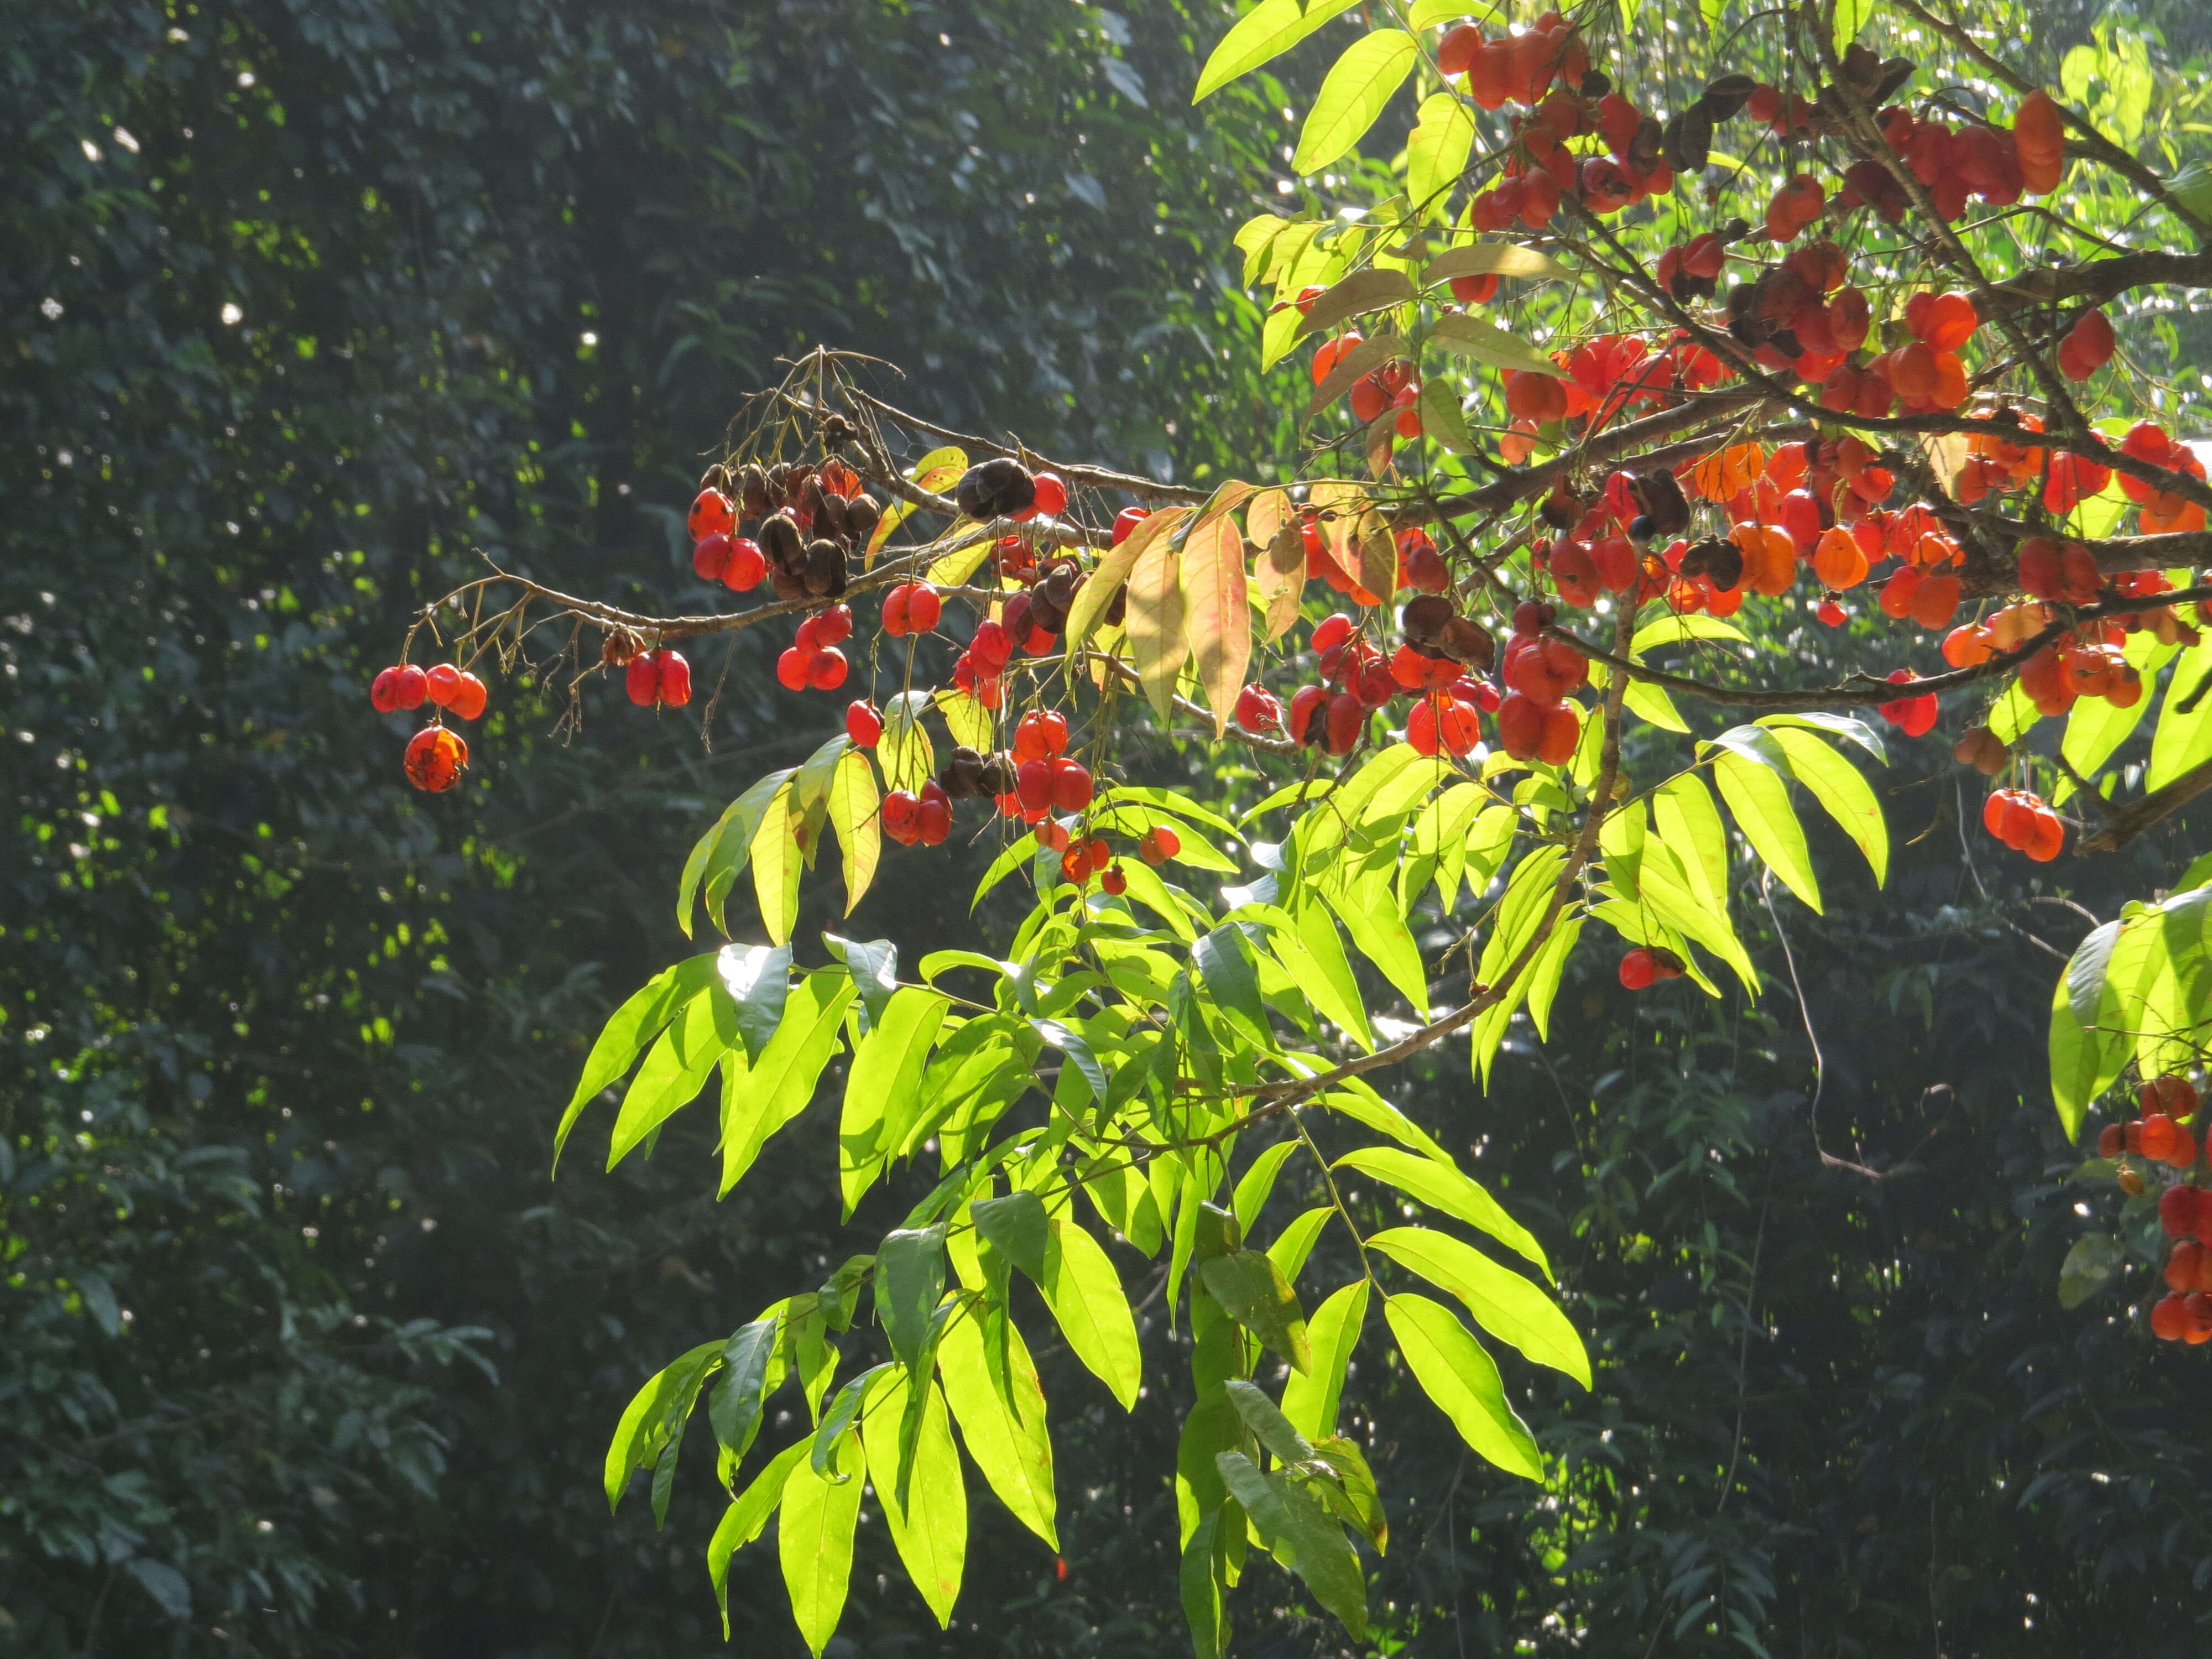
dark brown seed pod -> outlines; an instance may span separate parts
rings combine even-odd
[[[700,487],[702,490],[711,489],[728,494],[732,487],[732,477],[726,466],[719,462],[709,466],[702,476]]]
[[[750,520],[766,517],[771,510],[767,475],[758,465],[748,463],[741,469],[738,477],[738,487],[741,495],[741,515]]]
[[[979,788],[982,793],[994,796],[1012,793],[1016,787],[1014,768],[1010,757],[1001,755],[994,755],[985,760],[978,778]]]
[[[1733,541],[1720,538],[1706,538],[1692,544],[1685,553],[1678,573],[1685,578],[1702,577],[1718,592],[1729,592],[1738,586],[1742,576],[1742,551]]]
[[[1711,122],[1696,104],[1672,117],[1662,129],[1662,154],[1670,168],[1680,174],[1700,171],[1708,164],[1713,133]]]
[[[1035,503],[1035,478],[1020,463],[1007,458],[995,458],[969,468],[955,486],[954,499],[962,512],[979,522],[1007,516],[1030,508]]]
[[[804,562],[804,542],[795,520],[787,513],[778,512],[769,515],[760,526],[757,540],[771,568],[795,574]]]
[[[981,787],[985,767],[984,757],[972,748],[962,744],[953,749],[940,769],[939,781],[948,795],[957,799],[970,798],[982,792]]]
[[[1663,128],[1656,118],[1646,115],[1640,122],[1628,145],[1626,156],[1628,164],[1636,173],[1647,174],[1656,170],[1664,154]]]
[[[1633,492],[1644,507],[1644,514],[1629,533],[1641,539],[1678,536],[1688,528],[1690,522],[1690,507],[1674,475],[1662,467],[1632,477]]]
[[[1126,585],[1117,589],[1104,608],[1102,621],[1105,626],[1121,626],[1126,620],[1127,595]]]
[[[1401,611],[1401,625],[1405,641],[1418,650],[1428,651],[1439,637],[1442,630],[1455,617],[1451,601],[1439,595],[1425,594],[1410,600]]]
[[[1461,615],[1450,617],[1438,631],[1435,641],[1443,654],[1480,672],[1492,667],[1496,657],[1495,640],[1489,631],[1473,619]]]
[[[810,596],[800,574],[781,566],[770,565],[769,574],[776,600],[786,602],[802,599]]]
[[[1869,102],[1877,105],[1884,103],[1893,95],[1917,70],[1917,65],[1909,59],[1899,57],[1885,60],[1881,65],[1881,72],[1869,99]]]
[[[644,641],[632,630],[625,627],[617,627],[610,630],[603,639],[602,660],[605,665],[612,667],[625,667],[644,647]]]
[[[1757,89],[1757,81],[1748,74],[1733,73],[1717,77],[1707,83],[1697,102],[1704,110],[1710,121],[1717,125],[1739,114]]]
[[[1018,592],[1006,602],[1001,615],[1001,625],[1018,648],[1028,637],[1033,604],[1032,596],[1027,592]]]
[[[834,449],[856,441],[860,435],[856,428],[842,415],[833,411],[824,415],[820,424],[819,440],[826,449]]]
[[[847,582],[846,553],[841,544],[823,537],[810,543],[806,548],[803,581],[807,593],[817,597],[839,597],[844,592]]]
[[[872,496],[864,494],[847,498],[843,504],[849,537],[856,546],[864,548],[872,539],[881,520],[881,507]]]
[[[1577,89],[1580,95],[1586,100],[1595,101],[1601,100],[1613,90],[1613,83],[1608,74],[1600,70],[1593,69],[1586,72]]]

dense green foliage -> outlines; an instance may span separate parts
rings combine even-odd
[[[710,1648],[717,1632],[698,1546],[720,1506],[696,1444],[664,1534],[635,1498],[609,1526],[597,1466],[612,1418],[651,1366],[835,1264],[832,1132],[801,1125],[718,1207],[705,1129],[673,1124],[655,1158],[544,1181],[546,1136],[599,1014],[678,950],[665,896],[700,821],[740,783],[813,747],[820,708],[777,697],[755,643],[738,646],[710,749],[589,687],[581,734],[553,741],[561,691],[504,696],[462,796],[410,800],[362,689],[417,605],[485,550],[571,589],[667,609],[696,452],[782,352],[826,337],[915,370],[906,398],[939,418],[1137,465],[1218,470],[1276,423],[1249,369],[1252,310],[1221,262],[1268,110],[1258,97],[1184,116],[1182,89],[1222,20],[1158,8],[881,8],[849,0],[751,21],[701,6],[514,8],[494,25],[362,3],[203,13],[52,8],[5,44],[5,266],[0,592],[12,834],[1,925],[0,1617],[27,1652],[639,1653]],[[1508,1373],[1524,1417],[1570,1472],[1547,1492],[1474,1465],[1402,1379],[1363,1368],[1346,1393],[1394,1511],[1377,1626],[1411,1652],[2069,1652],[2121,1632],[2145,1654],[2195,1652],[2203,1455],[2186,1438],[2197,1370],[2121,1315],[2151,1271],[2065,1311],[2053,1285],[2081,1221],[2040,1056],[2051,978],[2081,919],[1960,833],[1952,768],[1932,738],[1882,778],[1899,853],[1887,890],[1838,874],[1818,921],[1777,894],[1826,1067],[1818,1088],[1776,931],[1747,890],[1736,911],[1771,988],[1763,1004],[1623,997],[1595,973],[1560,994],[1591,1039],[1546,1054],[1516,1033],[1482,1100],[1452,1049],[1401,1097],[1540,1234],[1601,1370],[1593,1395]],[[870,1523],[845,1633],[863,1651],[1158,1653],[1181,1643],[1170,1465],[1188,1359],[1148,1322],[1145,1402],[1126,1422],[1066,1352],[1039,1352],[1056,1422],[1066,1571],[986,1498],[955,1632],[940,1639]],[[964,888],[916,859],[845,929],[939,944],[964,925]],[[1255,1574],[1237,1606],[1257,1652],[1334,1652],[1343,1641],[1282,1575]],[[2201,843],[2163,832],[2121,859],[2062,872],[2094,916],[2171,881]],[[741,1651],[798,1652],[772,1557],[740,1556],[732,1601]]]

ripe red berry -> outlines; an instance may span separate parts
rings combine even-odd
[[[942,611],[942,599],[935,589],[925,584],[914,584],[909,586],[907,611],[909,632],[919,634],[930,632],[937,627]]]
[[[974,660],[979,676],[995,676],[1002,671],[1013,654],[1014,641],[1006,629],[996,621],[986,620],[979,624],[970,642],[968,653]]]
[[[427,678],[421,668],[413,665],[398,665],[380,672],[371,687],[372,706],[380,713],[414,709],[420,707],[427,696]]]
[[[695,574],[703,580],[714,583],[722,580],[726,572],[732,553],[732,538],[726,533],[718,532],[701,539],[695,546],[693,558]]]
[[[847,678],[849,665],[843,653],[834,647],[818,650],[808,663],[806,670],[806,684],[811,689],[818,690],[832,690],[842,685]]]
[[[1832,599],[1820,601],[1815,607],[1815,616],[1820,622],[1830,628],[1842,627],[1848,620],[1849,613],[1842,605]]]
[[[1065,483],[1058,475],[1048,471],[1036,474],[1034,480],[1035,495],[1033,505],[1036,514],[1047,517],[1056,517],[1065,511],[1067,502],[1067,493]]]
[[[1649,987],[1658,977],[1656,966],[1650,951],[1638,945],[1626,952],[1619,963],[1618,975],[1621,986],[1631,990],[1641,990]]]
[[[1119,545],[1138,525],[1149,515],[1146,509],[1132,507],[1122,509],[1116,516],[1112,526],[1111,538],[1112,544]]]
[[[2176,1185],[2168,1188],[2160,1197],[2158,1206],[2161,1227],[2169,1237],[2180,1237],[2193,1235],[2197,1230],[2199,1195],[2197,1188],[2185,1185]]]
[[[1024,809],[1030,813],[1049,810],[1053,798],[1053,765],[1049,760],[1041,756],[1019,762],[1016,770],[1016,793]]]
[[[720,490],[710,488],[701,491],[691,506],[687,520],[688,528],[695,544],[714,535],[727,533],[733,528],[736,521],[732,502]]]
[[[896,788],[884,795],[880,810],[880,823],[883,833],[902,845],[911,845],[919,837],[919,800],[911,792]]]
[[[655,653],[658,659],[658,696],[660,702],[667,706],[680,707],[688,704],[691,695],[690,672],[687,660],[678,652],[665,649]]]
[[[811,654],[794,646],[787,649],[779,655],[776,665],[776,674],[779,683],[787,690],[800,690],[806,689]]]
[[[2142,1154],[2148,1158],[2163,1161],[2173,1149],[2176,1126],[2171,1117],[2163,1113],[2152,1113],[2142,1119],[2140,1140]]]
[[[459,684],[448,707],[458,718],[472,720],[481,716],[488,703],[488,688],[481,678],[471,672],[464,672],[459,675]]]
[[[2187,1293],[2197,1289],[2198,1273],[2203,1253],[2203,1248],[2192,1239],[2177,1241],[2172,1247],[2164,1270],[2164,1279],[2169,1288],[2178,1293]]]
[[[885,635],[894,637],[902,637],[909,632],[908,611],[909,585],[902,584],[893,586],[885,595],[881,611],[881,626]]]
[[[837,645],[851,635],[854,616],[848,605],[840,604],[830,606],[812,618],[814,641],[817,647],[827,647]]]
[[[642,707],[652,707],[657,702],[659,693],[659,676],[656,652],[647,651],[640,653],[630,659],[625,669],[625,686],[628,696],[634,704]]]
[[[1101,878],[1101,888],[1106,894],[1118,896],[1126,891],[1127,879],[1118,863],[1109,866]]]
[[[1326,743],[1329,753],[1337,757],[1347,753],[1355,746],[1366,722],[1367,707],[1358,696],[1346,691],[1330,698],[1326,718]]]
[[[430,668],[426,674],[426,692],[428,701],[440,707],[449,706],[459,690],[461,672],[456,665],[447,663],[440,663]]]
[[[2152,1331],[2159,1340],[2171,1341],[2181,1340],[2187,1332],[2188,1320],[2182,1295],[2172,1295],[2160,1299],[2152,1308],[2150,1320]]]
[[[1036,831],[1036,839],[1040,845],[1052,851],[1065,853],[1070,843],[1070,834],[1065,825],[1057,821],[1047,818],[1040,823]]]
[[[1311,648],[1317,653],[1326,652],[1345,642],[1351,635],[1353,627],[1352,618],[1339,611],[1325,618],[1315,626],[1310,639]]]
[[[1554,620],[1552,606],[1534,600],[1522,600],[1516,606],[1511,621],[1512,630],[1516,635],[1532,636],[1540,634],[1542,629]]]
[[[1062,812],[1081,811],[1091,804],[1094,792],[1093,779],[1089,770],[1079,763],[1062,758],[1047,763],[1050,768],[1051,805]]]
[[[1260,686],[1247,685],[1241,691],[1235,706],[1234,717],[1237,725],[1247,732],[1257,735],[1276,731],[1281,727],[1283,711],[1278,700]]]
[[[942,787],[933,779],[925,783],[920,794],[916,821],[919,839],[926,846],[935,846],[942,843],[949,835],[951,819],[950,800]]]
[[[724,585],[732,591],[744,592],[757,586],[767,576],[766,557],[757,543],[749,538],[732,538],[730,555],[721,575]]]
[[[1287,735],[1296,743],[1309,744],[1321,741],[1325,736],[1325,721],[1319,717],[1330,696],[1325,687],[1310,685],[1302,688],[1292,696],[1286,727]]]
[[[1147,855],[1147,861],[1155,863],[1177,856],[1181,849],[1180,837],[1173,830],[1164,825],[1155,825],[1147,832],[1145,841],[1159,854],[1157,860]]]
[[[402,768],[409,781],[418,789],[432,793],[441,793],[456,786],[468,761],[468,749],[464,738],[448,727],[435,725],[421,729],[408,743]]]
[[[1053,710],[1031,710],[1018,720],[1012,750],[1018,762],[1051,757],[1063,753],[1067,746],[1068,732],[1066,717]]]
[[[867,700],[859,698],[849,704],[845,715],[846,732],[852,743],[861,748],[874,748],[881,737],[883,727],[881,715]]]
[[[2098,1153],[2100,1158],[2110,1159],[2118,1158],[2122,1154],[2124,1146],[2124,1128],[2120,1123],[2106,1125],[2100,1132],[2098,1143]]]

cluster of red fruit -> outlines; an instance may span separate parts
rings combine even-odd
[[[779,654],[775,670],[779,683],[789,690],[833,690],[843,684],[848,674],[848,661],[838,647],[851,634],[854,617],[850,606],[839,603],[806,617],[798,625],[793,645]]]
[[[1983,815],[1985,830],[2007,847],[2041,863],[2054,860],[2063,848],[2064,825],[2057,814],[2040,797],[2022,789],[1999,789],[1987,797]]]
[[[2170,1073],[2144,1082],[2136,1097],[2140,1115],[2132,1121],[2108,1125],[2099,1133],[2099,1156],[2118,1162],[2118,1184],[2132,1197],[2148,1190],[2148,1169],[2162,1164],[2179,1175],[2159,1196],[2158,1212],[2162,1231],[2174,1241],[2164,1273],[2170,1293],[2151,1309],[2150,1327],[2160,1340],[2201,1343],[2212,1338],[2212,1192],[2192,1183],[2200,1152],[2198,1137],[2188,1125],[2200,1108],[2197,1091],[2185,1077]]]
[[[437,664],[426,671],[413,664],[398,664],[379,672],[369,690],[372,705],[380,713],[412,711],[428,702],[464,720],[475,720],[483,714],[488,702],[488,688],[479,678],[451,664]],[[458,732],[435,721],[412,735],[403,756],[403,773],[415,787],[436,793],[457,785],[468,761],[468,745]]]
[[[748,463],[733,474],[724,465],[712,467],[687,516],[696,574],[735,591],[748,591],[769,578],[779,600],[838,596],[844,590],[849,554],[867,545],[881,520],[881,510],[851,469],[832,457],[817,466],[785,462],[766,468]],[[745,521],[757,521],[757,539],[738,533]]]
[[[688,662],[681,653],[668,648],[638,651],[623,664],[625,692],[635,705],[650,708],[665,705],[680,708],[688,704],[691,696],[691,680]]]
[[[2063,175],[2065,148],[2062,118],[2056,102],[2039,88],[2025,98],[2010,130],[1992,123],[1974,122],[1955,129],[1936,118],[1917,118],[1900,106],[1882,112],[1882,137],[1923,187],[1937,212],[1948,222],[1958,222],[1975,197],[2000,208],[2015,205],[2024,195],[2045,195],[2056,190]],[[1877,161],[1867,158],[1847,169],[1837,206],[1844,210],[1868,205],[1892,223],[1901,222],[1912,206],[1907,189]]]

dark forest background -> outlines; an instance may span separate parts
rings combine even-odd
[[[548,1181],[550,1128],[599,1017],[681,949],[668,901],[685,848],[738,787],[818,742],[830,705],[776,690],[762,635],[694,664],[720,695],[708,725],[635,709],[594,677],[570,734],[567,685],[496,685],[465,788],[422,798],[400,781],[404,720],[372,714],[365,692],[420,604],[493,560],[562,586],[652,611],[697,603],[679,526],[705,449],[782,356],[823,341],[897,362],[877,389],[944,422],[1188,480],[1278,452],[1292,366],[1262,382],[1227,237],[1274,192],[1285,97],[1264,76],[1191,111],[1194,67],[1230,12],[1197,1],[571,1],[289,0],[167,7],[61,0],[10,10],[0,53],[0,1646],[29,1655],[483,1656],[605,1659],[723,1651],[702,1555],[719,1505],[702,1433],[662,1533],[640,1502],[610,1520],[598,1483],[607,1432],[646,1374],[799,1285],[834,1248],[829,1130],[797,1128],[719,1206],[697,1122],[606,1176],[584,1155]],[[2112,1198],[2079,1183],[2049,1107],[2041,1034],[2057,963],[2089,923],[2171,881],[2203,842],[2184,821],[2116,858],[2039,871],[1961,831],[1957,770],[1931,737],[1881,778],[1899,854],[1887,891],[1839,839],[1824,849],[1828,915],[1747,895],[1770,982],[1760,1003],[1620,993],[1595,951],[1562,997],[1571,1032],[1546,1052],[1520,1034],[1488,1099],[1449,1054],[1402,1093],[1542,1237],[1600,1368],[1591,1395],[1508,1369],[1563,1476],[1545,1492],[1471,1464],[1441,1417],[1362,1366],[1347,1401],[1373,1424],[1395,1538],[1374,1598],[1393,1653],[1485,1656],[2203,1654],[2211,1642],[2202,1358],[2148,1340],[2148,1250],[2081,1306],[2058,1304],[2059,1262]],[[1146,1398],[1126,1421],[1066,1354],[1041,1356],[1057,1403],[1064,1564],[981,1497],[960,1615],[941,1636],[868,1527],[840,1654],[1156,1656],[1181,1651],[1170,1472],[1186,1367],[1155,1320]],[[966,929],[965,883],[901,859],[843,932],[941,941]],[[1254,1573],[1235,1609],[1253,1655],[1339,1651],[1281,1575]],[[771,1551],[737,1559],[732,1651],[799,1655]]]

